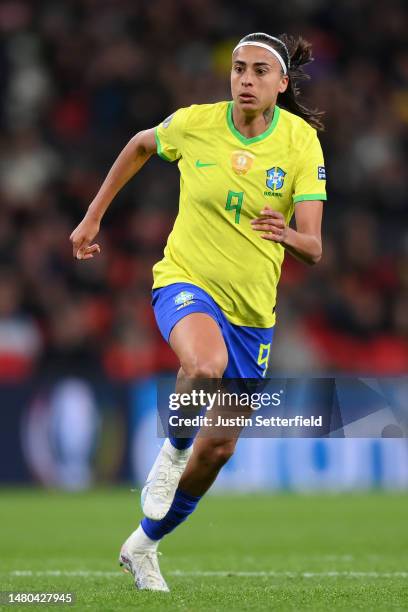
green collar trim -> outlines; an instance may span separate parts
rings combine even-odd
[[[229,101],[227,109],[227,122],[230,130],[235,137],[243,144],[248,145],[263,140],[269,136],[274,130],[278,122],[280,114],[280,109],[276,104],[275,106],[273,118],[271,123],[267,130],[261,134],[252,138],[248,138],[241,134],[236,128],[233,122],[233,101]]]

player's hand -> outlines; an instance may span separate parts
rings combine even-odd
[[[99,244],[95,243],[91,244],[97,234],[98,234],[100,226],[99,221],[87,215],[84,218],[81,222],[74,230],[71,235],[70,238],[73,248],[73,257],[79,259],[88,259],[93,258],[95,254],[99,254],[101,250]]]
[[[261,237],[266,240],[270,240],[278,243],[282,243],[287,239],[288,227],[286,224],[285,219],[282,213],[271,209],[266,205],[261,212],[261,216],[250,221],[253,230],[262,232]]]

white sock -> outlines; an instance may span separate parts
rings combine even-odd
[[[129,536],[127,542],[128,546],[131,552],[141,549],[154,551],[157,550],[160,540],[153,540],[147,536],[143,529],[141,525]]]

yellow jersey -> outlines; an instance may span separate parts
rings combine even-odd
[[[315,130],[301,118],[275,105],[273,120],[267,130],[259,136],[247,138],[236,129],[233,122],[233,102],[221,102],[213,104],[195,105],[178,110],[155,129],[157,152],[165,161],[177,161],[180,173],[180,198],[178,215],[164,251],[164,257],[153,267],[154,289],[178,282],[188,282],[201,287],[214,299],[230,322],[237,325],[266,328],[274,325],[276,293],[285,251],[281,244],[261,239],[260,233],[251,228],[250,221],[258,216],[265,205],[282,213],[289,224],[297,202],[308,200],[326,200],[324,163],[321,147]]]

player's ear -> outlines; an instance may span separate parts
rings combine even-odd
[[[283,75],[281,78],[280,83],[278,88],[278,92],[281,93],[285,92],[288,86],[289,81],[289,77],[287,75]]]

